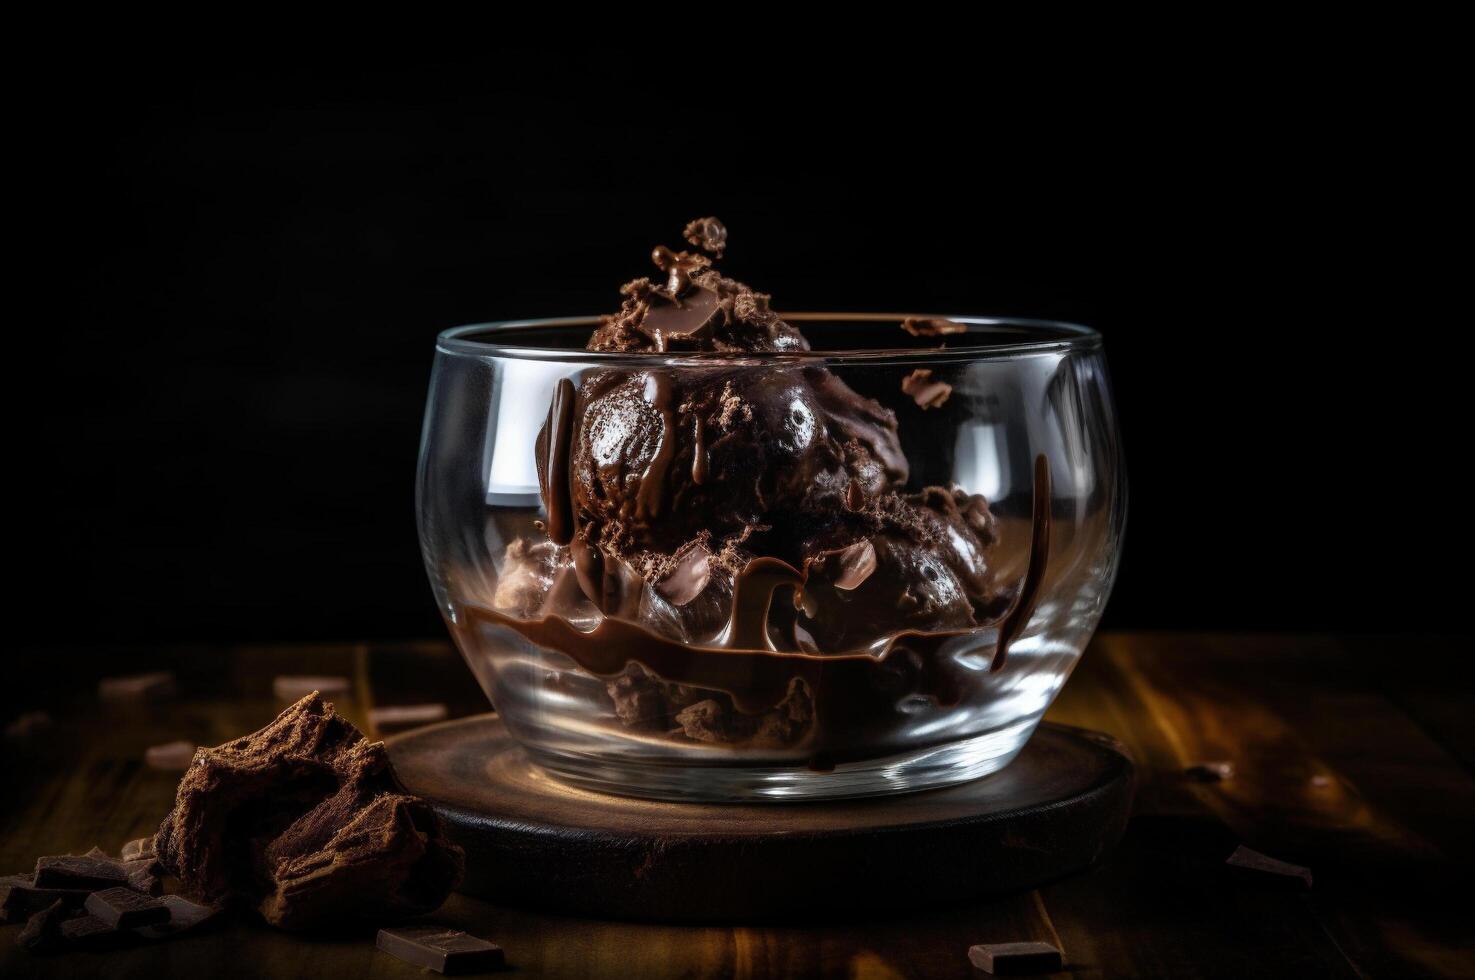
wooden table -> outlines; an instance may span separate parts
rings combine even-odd
[[[939,909],[924,907],[903,918],[760,927],[676,927],[558,918],[454,896],[437,919],[500,942],[519,975],[614,977],[970,977],[965,951],[972,943],[1043,939],[1063,948],[1072,977],[1475,977],[1475,933],[1467,895],[1475,861],[1475,747],[1469,642],[1462,640],[1131,634],[1099,636],[1049,717],[1113,733],[1128,745],[1142,767],[1135,814],[1122,844],[1095,870],[1004,901]],[[40,708],[56,720],[47,736],[6,737],[3,758],[5,801],[0,826],[0,872],[26,869],[38,855],[117,847],[152,831],[172,800],[176,776],[143,765],[145,747],[178,738],[212,745],[257,728],[276,713],[270,681],[278,673],[347,675],[353,687],[339,707],[362,726],[372,704],[444,701],[455,716],[485,709],[478,688],[446,643],[86,651],[64,654],[20,651],[34,680],[1,693],[7,719]],[[0,933],[0,976],[294,976],[413,977],[419,971],[374,949],[371,935],[305,940],[233,920],[209,933],[122,951],[35,958],[13,946],[14,925]],[[1238,842],[1314,870],[1315,887],[1300,893],[1230,875],[1222,863]],[[133,706],[97,705],[96,679],[154,669],[174,669],[181,689],[173,700]],[[1226,783],[1198,783],[1183,777],[1183,767],[1204,760],[1231,760],[1237,773]]]

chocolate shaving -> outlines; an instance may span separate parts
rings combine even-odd
[[[942,318],[929,318],[907,317],[901,322],[901,328],[914,337],[933,337],[963,333],[967,331],[966,325]]]
[[[929,369],[915,369],[903,380],[901,386],[903,392],[913,398],[918,407],[924,410],[939,407],[947,401],[952,391],[952,385],[939,380],[932,380],[933,372]]]
[[[687,224],[683,232],[684,237],[689,243],[702,249],[717,258],[721,258],[727,242],[728,234],[726,227],[717,218],[710,216],[693,220]]]

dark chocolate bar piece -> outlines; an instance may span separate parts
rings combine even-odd
[[[126,929],[158,924],[170,920],[170,909],[158,900],[126,887],[116,887],[92,893],[86,900],[85,907],[88,913],[115,929]]]
[[[13,875],[0,878],[0,912],[6,922],[23,922],[32,914],[40,911],[57,901],[62,901],[66,908],[80,908],[90,892],[86,889],[54,888],[37,888],[32,875]]]
[[[1264,881],[1278,881],[1296,888],[1311,888],[1313,881],[1312,872],[1307,868],[1273,858],[1241,845],[1234,852],[1227,860],[1227,864],[1233,868],[1260,876],[1265,876]]]
[[[220,913],[220,907],[198,904],[178,895],[167,895],[158,899],[171,912],[168,921],[135,930],[138,935],[146,939],[157,940],[165,939],[196,928],[215,918]]]
[[[60,925],[69,913],[64,901],[58,900],[31,915],[24,928],[17,937],[16,941],[19,946],[33,952],[44,952],[57,948],[61,943]]]
[[[499,946],[460,931],[433,926],[390,929],[382,929],[378,932],[376,945],[379,949],[417,966],[444,974],[460,974],[492,970],[502,967],[505,962],[504,952]]]
[[[99,857],[100,852],[95,849],[93,853],[81,856],[72,855],[50,856],[39,858],[35,867],[34,884],[38,887],[97,890],[126,884],[127,874],[120,864],[104,856]]]
[[[1060,951],[1050,944],[1041,942],[1016,942],[1012,943],[973,945],[968,952],[969,961],[978,969],[994,975],[1017,975],[1054,972],[1062,969],[1062,957]]]
[[[60,924],[60,935],[67,943],[82,946],[103,946],[118,942],[125,934],[90,914],[86,914],[79,917],[65,920]]]

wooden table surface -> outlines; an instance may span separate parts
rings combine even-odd
[[[1048,717],[1113,733],[1133,751],[1142,771],[1135,812],[1123,842],[1096,869],[1007,900],[959,907],[919,909],[908,917],[767,926],[674,927],[554,917],[454,896],[434,918],[503,944],[516,973],[532,977],[970,977],[966,949],[974,943],[1042,939],[1061,947],[1073,977],[1475,977],[1475,931],[1468,896],[1475,865],[1475,741],[1468,640],[1141,633],[1099,636]],[[455,716],[485,710],[480,691],[447,643],[94,650],[64,654],[26,651],[30,683],[0,693],[8,721],[26,710],[44,710],[56,721],[48,733],[4,739],[0,874],[29,868],[38,855],[116,848],[152,831],[172,801],[177,776],[142,764],[145,747],[179,738],[212,745],[256,729],[277,712],[270,681],[278,673],[346,675],[353,690],[338,706],[363,727],[371,705],[443,701]],[[420,971],[374,949],[371,935],[305,940],[237,919],[200,935],[116,952],[34,957],[12,945],[17,926],[0,929],[0,976],[152,977],[177,975],[413,977]],[[1238,843],[1313,869],[1315,888],[1299,893],[1227,873],[1222,862]],[[156,669],[175,670],[180,690],[174,699],[139,705],[98,705],[96,679]],[[1226,783],[1197,783],[1182,776],[1184,766],[1204,760],[1231,760],[1237,773]]]

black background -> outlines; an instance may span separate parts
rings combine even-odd
[[[12,626],[31,643],[396,637],[441,634],[416,545],[412,483],[434,335],[447,326],[489,319],[608,311],[656,242],[674,243],[686,218],[717,213],[733,233],[726,272],[773,294],[779,309],[905,309],[1042,316],[1087,322],[1105,334],[1127,446],[1132,498],[1124,561],[1107,627],[1443,631],[1460,625],[1459,579],[1428,571],[1462,548],[1466,323],[1436,293],[1466,271],[1434,240],[1447,218],[1448,126],[1420,84],[1367,64],[1233,56],[1208,61],[1187,49],[1160,62],[1121,60],[1075,74],[899,61],[846,72],[803,70],[774,52],[713,84],[608,56],[552,66],[545,56],[502,51],[462,65],[389,59],[369,67],[208,56],[83,59],[33,92],[17,205],[25,216],[20,294],[38,300],[11,324],[12,481],[23,489],[10,539],[19,586]]]

